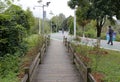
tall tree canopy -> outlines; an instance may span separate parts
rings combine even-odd
[[[83,14],[87,16],[87,19],[94,20],[96,20],[97,36],[99,40],[100,39],[101,33],[102,28],[105,23],[107,17],[112,21],[113,21],[112,17],[116,15],[117,18],[120,18],[120,13],[119,9],[120,11],[120,5],[119,7],[120,3],[120,0],[115,0],[117,1],[111,0],[70,0],[68,3],[68,4],[70,7],[70,8],[74,9],[77,4],[78,8],[80,8],[83,13]],[[85,12],[84,13],[84,8],[86,8]],[[83,17],[84,19],[84,16]]]
[[[31,21],[28,17],[28,16],[27,12],[21,9],[21,7],[15,5],[11,5],[6,11],[1,14],[0,15],[0,36],[1,34],[0,39],[0,56],[3,56],[8,53],[13,54],[18,50],[22,50],[22,49],[26,47],[24,46],[23,45],[23,39],[25,36],[28,31],[29,33],[30,26],[32,25],[30,21]]]
[[[56,30],[62,29],[63,24],[62,26],[64,20],[66,19],[64,14],[60,13],[59,16],[55,16],[51,19],[53,27],[53,30],[56,29],[54,30],[58,29]],[[55,25],[55,29],[54,27]]]

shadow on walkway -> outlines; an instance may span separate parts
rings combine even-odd
[[[33,81],[31,82],[84,82],[81,79],[81,78],[77,70],[74,65],[73,65],[69,55],[70,55],[67,51],[67,50],[63,44],[62,42],[54,40],[51,40],[50,46],[48,47],[48,51],[47,49],[46,55],[42,63],[43,64],[40,64],[37,70],[36,75],[35,74]]]

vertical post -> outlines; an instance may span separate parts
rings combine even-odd
[[[51,22],[51,35],[52,33],[52,20]]]
[[[41,57],[42,53],[42,47],[41,47],[39,52],[40,54],[39,58],[40,60],[39,64],[41,64],[41,63],[42,57],[41,59],[42,55]]]
[[[70,42],[68,40],[68,46],[67,44],[68,51],[69,53],[70,46]]]
[[[42,34],[44,34],[44,16],[45,12],[44,9],[44,5],[42,6],[43,10],[43,17],[42,28]]]
[[[39,19],[39,35],[41,31],[40,30],[41,30],[40,27],[40,17]]]
[[[74,10],[74,38],[76,38],[76,7]]]
[[[28,76],[28,78],[26,82],[30,82],[30,78],[29,71],[29,67],[26,67],[25,70],[25,74],[29,75]]]
[[[89,82],[89,76],[88,78],[89,74],[90,72],[91,74],[91,68],[87,68],[87,82]]]

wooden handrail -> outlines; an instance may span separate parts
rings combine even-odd
[[[48,46],[50,41],[50,37],[48,37],[50,36],[46,37],[45,43],[43,44],[40,50],[40,52],[39,52],[30,66],[31,67],[25,67],[25,74],[21,81],[22,82],[31,82],[33,78],[35,72],[38,66],[42,61],[47,47]]]
[[[94,78],[91,73],[88,73],[88,82],[97,82]]]
[[[63,40],[65,41],[63,41],[68,50],[68,53],[69,51],[72,55],[72,60],[73,62],[76,66],[82,76],[82,77],[84,81],[85,82],[96,82],[93,76],[92,75],[90,70],[92,70],[90,68],[86,67],[82,61],[80,59],[75,52],[75,51],[72,47],[70,42],[66,41],[67,39],[64,38]],[[67,45],[66,46],[66,44],[67,44]]]

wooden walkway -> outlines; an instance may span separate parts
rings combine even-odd
[[[51,40],[50,46],[49,46],[47,51],[46,54],[46,55],[42,63],[43,64],[40,64],[37,70],[32,82],[83,82],[78,72],[71,60],[70,61],[70,56],[68,55],[70,55],[67,51],[65,47],[62,42],[54,40]]]

